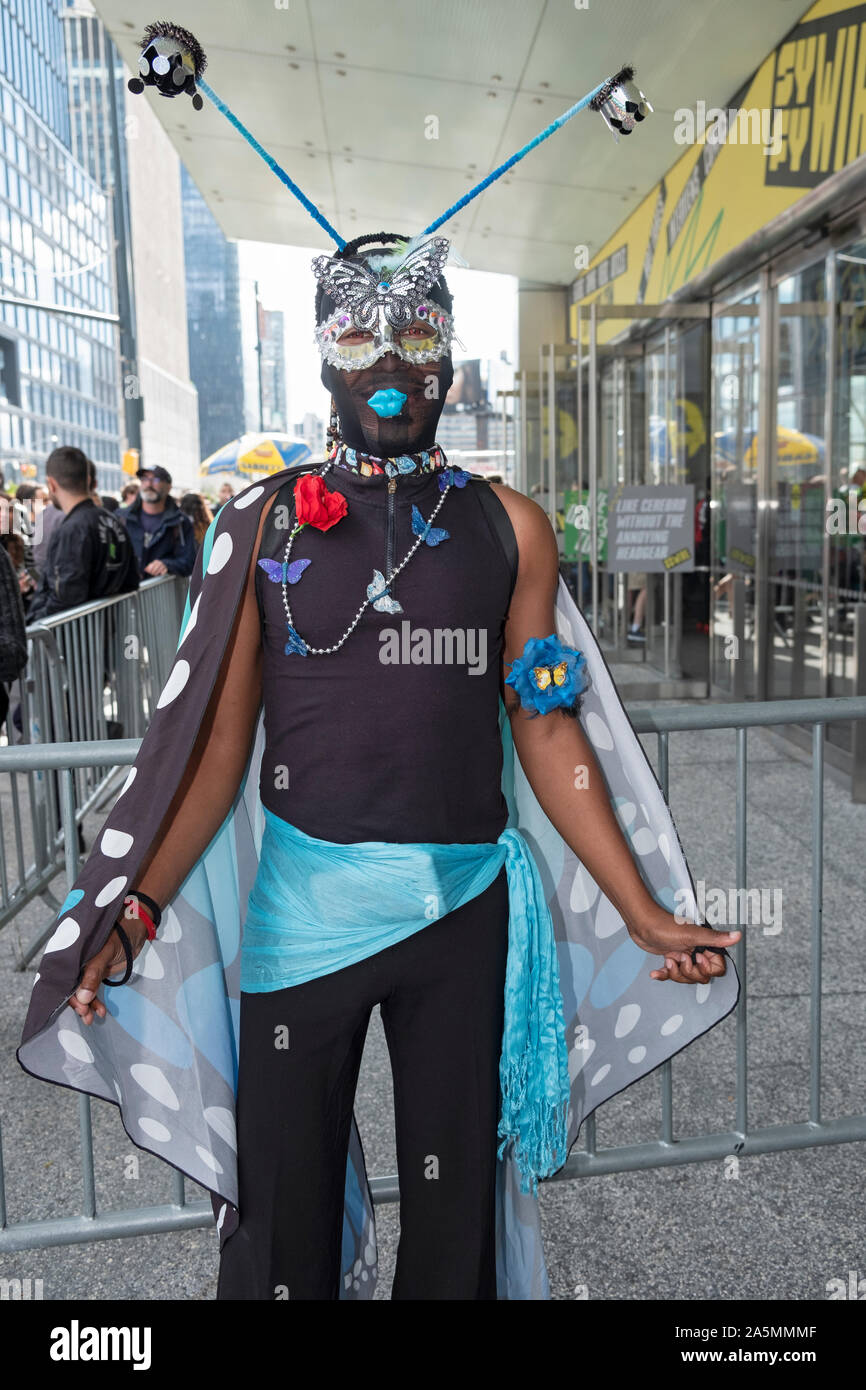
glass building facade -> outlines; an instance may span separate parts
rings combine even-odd
[[[111,103],[108,82],[114,80],[116,109],[123,122],[126,82],[124,69],[117,50],[89,0],[67,0],[63,12],[69,93],[70,146],[76,158],[97,184],[107,192],[120,188],[128,205],[128,173],[126,155],[126,141],[121,130],[118,145],[121,166],[118,174],[114,167]]]
[[[71,153],[68,93],[61,12],[59,0],[0,0],[3,40],[0,49],[0,464],[7,485],[43,475],[46,455],[60,443],[78,446],[95,462],[101,487],[115,486],[120,478],[120,436],[116,325],[8,301],[15,299],[116,315],[111,212],[107,196]]]
[[[60,17],[64,0],[0,0],[0,70],[31,111],[68,147],[70,136],[66,62]]]
[[[182,171],[183,230],[186,277],[190,376],[198,392],[200,452],[203,460],[244,432],[244,395],[238,262],[237,247],[226,239],[185,167]],[[285,413],[285,399],[283,395],[283,418]]]

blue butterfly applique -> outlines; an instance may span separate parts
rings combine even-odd
[[[472,475],[467,471],[457,468],[446,468],[441,471],[439,475],[439,485],[440,491],[445,491],[446,487],[450,484],[459,488],[464,488]]]
[[[259,559],[257,563],[265,572],[269,580],[274,583],[285,583],[294,584],[298,582],[303,572],[311,562],[309,559],[301,559],[288,563],[284,561],[280,563],[271,559]]]
[[[286,655],[299,654],[305,657],[308,650],[307,645],[293,627],[287,623],[289,638],[285,646],[284,651]]]
[[[436,546],[442,541],[449,538],[449,532],[442,528],[432,527],[429,522],[425,522],[423,517],[417,506],[413,504],[412,509],[412,530],[415,535],[423,538],[429,546]]]
[[[374,569],[373,581],[367,587],[367,596],[372,602],[374,609],[381,612],[396,613],[403,611],[400,603],[390,596],[384,577],[380,571]]]

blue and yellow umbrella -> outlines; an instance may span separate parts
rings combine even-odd
[[[268,477],[286,468],[303,462],[311,456],[311,450],[303,441],[284,434],[274,433],[269,434],[248,433],[223,446],[203,462],[200,467],[200,477],[210,477],[221,474],[238,475],[250,482]]]

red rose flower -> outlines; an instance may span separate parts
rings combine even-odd
[[[329,529],[347,514],[348,509],[346,499],[342,494],[328,491],[321,476],[314,474],[305,474],[295,483],[294,494],[296,508],[297,526],[309,524],[322,531]]]

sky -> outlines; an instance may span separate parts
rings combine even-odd
[[[314,323],[313,306],[316,284],[310,262],[322,249],[289,247],[271,243],[240,241],[238,245],[247,422],[257,429],[258,399],[255,333],[254,283],[257,279],[263,308],[283,311],[286,343],[287,411],[291,431],[309,410],[326,420],[330,399],[319,379],[321,361],[313,337]],[[494,389],[510,387],[517,358],[518,305],[516,277],[448,265],[444,271],[454,299],[456,333],[466,348],[453,347],[453,361],[469,358],[494,359],[498,366]],[[510,366],[499,362],[501,351],[505,350]]]

